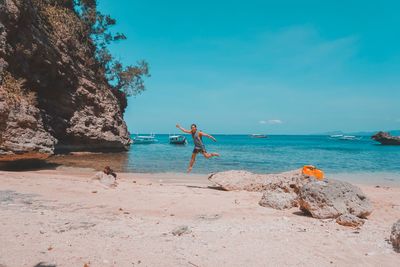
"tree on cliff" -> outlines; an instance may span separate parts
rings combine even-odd
[[[104,71],[104,75],[108,82],[112,88],[114,93],[120,102],[122,110],[123,110],[127,107],[126,96],[135,96],[145,90],[144,77],[150,77],[148,64],[145,60],[140,61],[135,65],[124,66],[120,61],[114,59],[107,48],[110,43],[126,39],[125,35],[121,33],[112,33],[109,28],[116,24],[116,20],[107,15],[103,14],[97,10],[97,0],[74,0],[73,3],[75,12],[76,12],[83,22],[83,34],[87,42],[92,44],[92,46],[95,51],[95,57],[98,63]]]

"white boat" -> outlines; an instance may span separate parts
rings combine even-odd
[[[330,138],[337,139],[341,138],[345,135],[341,134],[336,134],[338,135],[330,135]]]
[[[149,134],[151,135],[137,135],[132,139],[132,143],[135,144],[150,144],[158,142],[158,140],[156,139],[154,134]]]
[[[169,138],[169,143],[172,144],[184,145],[187,144],[187,141],[185,136],[181,135],[170,135]]]
[[[330,138],[338,140],[345,140],[350,141],[355,140],[359,140],[362,138],[360,137],[355,136],[351,135],[347,135],[339,134],[337,135],[331,135]]]
[[[361,137],[346,135],[345,135],[340,138],[338,139],[343,140],[351,140],[349,141],[354,140],[360,140],[361,138]]]
[[[251,134],[250,136],[253,138],[267,138],[267,135],[263,134]]]

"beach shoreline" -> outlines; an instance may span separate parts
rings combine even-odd
[[[339,226],[334,220],[320,220],[305,216],[296,208],[281,211],[259,206],[260,192],[228,191],[217,190],[207,179],[207,175],[164,173],[153,174],[145,173],[118,173],[118,186],[114,189],[107,189],[94,179],[95,170],[64,167],[56,170],[23,171],[19,172],[0,171],[0,215],[2,226],[0,237],[3,242],[0,254],[0,265],[11,266],[33,266],[40,262],[61,266],[156,266],[236,266],[295,265],[346,266],[353,265],[376,266],[395,266],[400,254],[394,252],[388,241],[391,225],[398,219],[400,212],[400,186],[359,185],[371,200],[375,210],[360,229]]]

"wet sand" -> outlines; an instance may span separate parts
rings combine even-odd
[[[330,220],[320,220],[305,216],[296,208],[282,211],[262,207],[257,205],[262,193],[250,192],[229,192],[218,190],[209,183],[206,175],[164,174],[145,174],[123,173],[118,176],[119,185],[114,189],[103,188],[97,180],[93,180],[95,172],[89,169],[58,168],[54,170],[15,172],[0,171],[0,239],[2,243],[0,249],[0,266],[33,266],[41,262],[55,266],[139,266],[329,266],[398,266],[400,254],[394,252],[388,241],[391,226],[400,216],[400,187],[383,185],[361,185],[362,190],[370,197],[374,206],[374,212],[361,229],[343,227]]]

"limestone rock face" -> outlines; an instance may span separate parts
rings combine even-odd
[[[25,99],[20,99],[19,103],[8,105],[4,99],[5,93],[0,87],[0,141],[1,145],[0,152],[0,160],[14,160],[32,158],[45,158],[54,152],[54,146],[57,140],[45,130],[39,109],[34,106],[29,104]]]
[[[392,227],[391,232],[390,240],[396,252],[400,252],[400,218],[398,221],[394,223]]]
[[[281,188],[273,191],[265,191],[260,201],[259,200],[259,205],[263,206],[264,207],[268,207],[281,210],[286,209],[288,209],[297,206],[298,198],[296,194],[294,193],[288,193],[284,192]]]
[[[331,180],[320,181],[316,181],[305,184],[300,190],[300,201],[299,199],[300,208],[310,213],[313,217],[323,219],[332,218],[336,218],[343,214],[351,214],[361,218],[366,218],[372,211],[372,207],[369,200],[359,188],[349,183],[330,179]]]
[[[129,135],[117,95],[108,84],[104,77],[104,72],[94,59],[94,43],[82,42],[82,34],[75,30],[83,23],[76,13],[71,1],[19,0],[1,0],[0,5],[0,160],[14,159],[28,155],[36,158],[59,151],[117,151],[126,150],[129,145]]]

